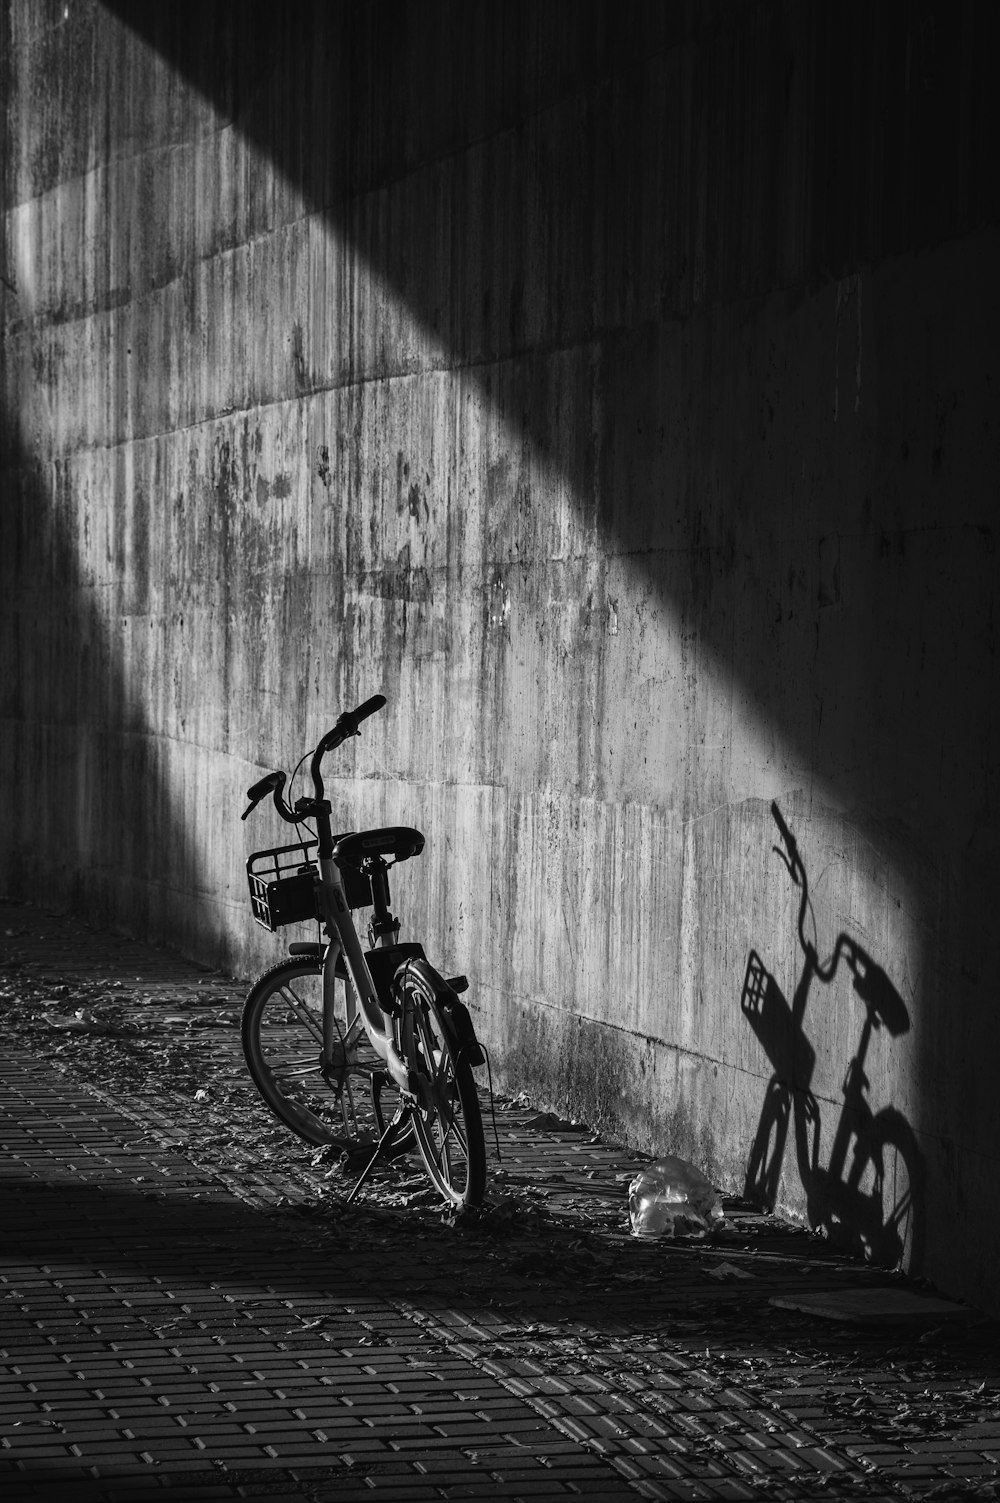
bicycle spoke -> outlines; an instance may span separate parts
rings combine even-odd
[[[296,1079],[308,1076],[320,1076],[321,1073],[317,1064],[303,1062],[298,1064],[291,1063],[281,1068],[280,1075],[282,1079]],[[278,1071],[271,1071],[277,1075]]]
[[[317,1040],[321,1045],[323,1040],[322,1025],[322,1013],[317,1017],[306,1001],[297,995],[290,985],[282,988],[280,994],[295,1017]]]
[[[361,1030],[348,1019],[342,988],[338,986],[334,1019],[338,1040],[332,1069],[323,1068],[323,975],[317,964],[292,959],[268,971],[248,997],[243,1024],[243,1046],[250,1072],[268,1106],[287,1126],[311,1143],[322,1144],[349,1138],[368,1140],[378,1135],[374,1109],[370,1101],[367,1084],[380,1062]],[[355,1090],[355,1078],[361,1075],[367,1083],[363,1089]]]

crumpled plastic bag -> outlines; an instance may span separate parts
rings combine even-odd
[[[687,1234],[703,1234],[722,1218],[719,1192],[697,1168],[677,1157],[669,1155],[643,1167],[629,1185],[629,1210],[633,1235],[645,1238],[670,1237]]]

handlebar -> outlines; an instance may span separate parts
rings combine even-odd
[[[327,732],[317,745],[311,761],[311,774],[317,799],[321,800],[324,795],[320,766],[324,755],[350,737],[359,734],[359,727],[361,722],[384,707],[386,703],[385,696],[375,695],[353,710],[342,713],[333,728]]]
[[[801,946],[812,968],[824,979],[830,979],[825,973],[826,968],[820,965],[815,945],[805,935],[805,919],[810,906],[807,874],[799,853],[797,843],[776,802],[771,802],[771,812],[782,839],[785,849],[775,845],[774,849],[785,865],[793,882],[801,891],[797,928]],[[836,950],[831,962],[830,977],[836,966],[838,954]]]
[[[771,812],[783,840],[793,861],[798,859],[797,843],[785,821],[776,802],[772,801],[771,806]]]
[[[374,695],[353,710],[341,713],[335,725],[320,739],[311,758],[311,774],[315,790],[315,803],[323,802],[324,791],[321,773],[321,763],[325,754],[352,736],[358,735],[361,722],[384,707],[387,701],[383,695]],[[290,807],[283,796],[286,774],[282,771],[273,771],[246,790],[250,804],[241,817],[244,821],[261,800],[272,794],[275,807],[281,818],[290,823],[299,824],[304,814],[318,812],[313,808],[300,806],[312,804],[312,800],[298,800],[294,809]]]
[[[796,840],[788,826],[776,802],[771,803],[771,812],[780,833],[785,849],[778,846],[773,848],[781,858],[786,866],[794,884],[802,888],[804,900],[808,892],[806,872],[800,856]]]

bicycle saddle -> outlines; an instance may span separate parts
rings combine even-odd
[[[384,827],[341,836],[335,842],[333,849],[333,858],[338,864],[361,870],[365,861],[375,857],[391,856],[398,862],[420,854],[424,846],[424,837],[418,830],[407,827]]]

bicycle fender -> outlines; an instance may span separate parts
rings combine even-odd
[[[485,1064],[485,1055],[476,1035],[471,1014],[456,992],[426,959],[422,962],[433,985],[444,1016],[450,1026],[460,1053],[473,1069]]]

